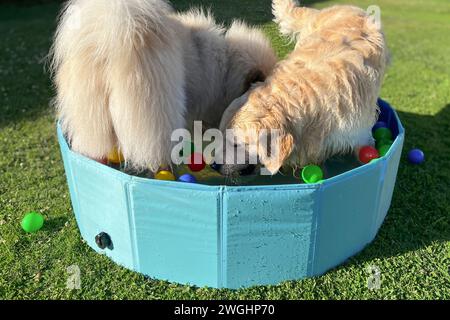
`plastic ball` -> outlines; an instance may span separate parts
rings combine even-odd
[[[24,231],[28,233],[34,233],[40,230],[43,226],[44,222],[44,217],[40,214],[35,212],[31,212],[27,214],[24,217],[21,222],[21,226]]]
[[[385,140],[380,140],[376,142],[376,147],[378,150],[382,147],[386,145],[388,146],[392,146],[394,142],[392,140],[384,139]]]
[[[302,178],[304,182],[308,184],[321,183],[323,182],[323,177],[324,175],[322,170],[319,166],[315,165],[310,165],[305,167],[302,171]]]
[[[374,131],[373,136],[377,141],[386,140],[392,140],[393,138],[393,136],[391,130],[387,128],[378,128],[378,129]]]
[[[359,159],[362,163],[366,164],[370,162],[375,159],[379,158],[380,156],[379,152],[374,147],[368,146],[364,146],[366,147],[362,147],[359,152]]]
[[[189,174],[185,174],[181,176],[180,176],[178,180],[178,181],[186,183],[197,183],[197,180],[193,175]]]
[[[107,158],[108,158],[108,162],[112,163],[113,164],[122,164],[120,163],[124,162],[124,157],[122,153],[115,147],[110,153]]]
[[[391,147],[392,146],[385,144],[387,145],[384,145],[379,148],[378,149],[379,155],[382,157],[386,155],[389,151]]]
[[[372,132],[375,132],[377,129],[382,128],[388,128],[388,126],[386,122],[382,121],[378,121],[374,126],[372,130]]]
[[[408,161],[413,164],[420,164],[424,162],[425,160],[425,155],[423,151],[419,149],[412,149],[408,154]]]
[[[175,181],[176,179],[172,172],[164,170],[163,171],[159,171],[155,176],[156,181],[157,180],[170,181]]]
[[[205,169],[206,165],[202,154],[200,153],[195,153],[190,156],[190,164],[188,164],[189,169],[194,172],[199,172]]]

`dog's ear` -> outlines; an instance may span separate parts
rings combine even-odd
[[[273,142],[259,144],[259,153],[260,161],[271,174],[276,174],[280,169],[283,165],[286,160],[291,154],[293,150],[294,146],[294,139],[292,135],[288,133],[286,133],[278,137]]]
[[[260,82],[264,82],[266,78],[266,77],[262,71],[257,69],[255,69],[251,71],[247,76],[244,83],[244,93],[248,91],[254,83]]]

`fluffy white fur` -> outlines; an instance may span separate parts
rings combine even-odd
[[[223,111],[232,101],[246,91],[252,82],[264,80],[276,63],[275,55],[268,41],[261,32],[240,22],[235,22],[228,31],[216,24],[212,16],[196,9],[184,14],[175,14],[170,4],[162,0],[69,0],[63,10],[52,51],[53,61],[52,65],[57,92],[55,102],[62,127],[74,151],[96,159],[104,158],[114,147],[118,147],[129,165],[137,169],[148,168],[155,172],[162,165],[171,163],[171,135],[174,129],[189,127],[194,120],[201,120],[214,127],[218,127]]]

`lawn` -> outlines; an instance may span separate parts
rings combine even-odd
[[[450,2],[446,0],[358,0],[352,1],[304,1],[318,9],[336,3],[353,3],[365,8],[372,4],[380,5],[393,60],[385,81],[382,96],[396,107],[407,131],[405,150],[415,147],[423,148],[428,158],[422,166],[410,166],[403,155],[391,209],[375,241],[357,256],[323,276],[306,280],[285,282],[276,286],[257,287],[235,291],[183,286],[150,279],[122,268],[90,249],[80,237],[73,214],[56,137],[54,112],[48,105],[54,93],[48,75],[44,70],[44,61],[50,45],[60,4],[50,1],[34,5],[0,4],[0,299],[450,299],[450,293],[450,58]],[[203,4],[212,8],[219,20],[228,23],[234,16],[261,26],[271,38],[281,58],[292,48],[279,35],[271,16],[269,0],[212,0],[208,1],[182,0],[173,2],[181,11],[193,4]],[[43,213],[47,221],[43,231],[28,236],[21,230],[20,221],[24,214],[32,209]],[[67,290],[68,266],[77,265],[81,271],[81,290]],[[382,282],[380,290],[368,290],[369,266],[379,267]]]

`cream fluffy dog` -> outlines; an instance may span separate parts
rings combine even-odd
[[[228,128],[241,130],[238,143],[246,144],[247,150],[257,150],[259,160],[272,173],[276,173],[284,164],[299,168],[309,164],[320,164],[332,155],[351,151],[362,145],[372,144],[371,129],[376,121],[378,110],[376,103],[380,90],[388,59],[388,55],[384,36],[380,25],[362,10],[351,6],[335,6],[321,11],[297,6],[293,0],[273,0],[273,12],[283,34],[290,36],[297,41],[295,49],[285,60],[280,62],[265,82],[257,85],[245,95],[234,101],[224,114],[221,125],[222,130]],[[278,153],[258,142],[258,133],[263,129],[278,129],[280,134],[276,142]],[[229,165],[222,166],[222,173],[227,174],[245,169],[243,165]]]
[[[162,165],[171,163],[171,134],[176,129],[189,127],[194,120],[202,120],[209,126],[218,127],[223,112],[230,103],[249,89],[252,82],[264,80],[276,63],[276,57],[268,41],[261,32],[237,21],[227,30],[216,24],[211,16],[199,10],[193,10],[184,14],[175,14],[168,2],[161,0],[70,0],[62,13],[52,50],[54,79],[57,90],[56,105],[60,122],[73,150],[95,159],[104,158],[115,146],[119,147],[129,165],[137,169],[150,169],[155,172]]]

